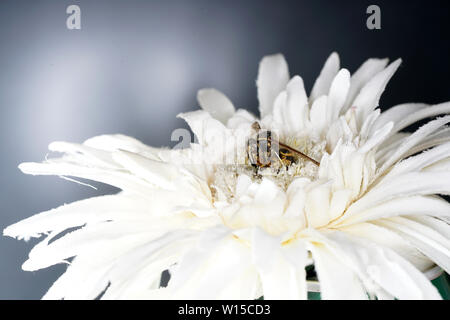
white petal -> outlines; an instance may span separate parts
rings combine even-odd
[[[425,151],[420,154],[406,159],[398,163],[385,177],[391,177],[408,172],[419,171],[426,167],[431,165],[439,161],[450,157],[450,143],[447,143],[436,147],[428,151]]]
[[[442,218],[446,218],[441,216],[440,217],[429,215],[419,215],[415,216],[412,216],[404,217],[410,220],[415,221],[421,224],[430,228],[439,233],[443,236],[448,239],[450,239],[450,224],[446,223]]]
[[[385,139],[377,150],[375,156],[376,162],[381,164],[381,160],[384,156],[384,158],[388,158],[404,141],[407,137],[411,135],[411,133],[403,132],[393,134]]]
[[[376,121],[372,128],[372,132],[378,129],[387,123],[391,121],[395,123],[399,122],[409,115],[414,113],[419,110],[428,106],[427,104],[419,103],[407,103],[398,105],[392,107],[387,110],[382,112],[378,119]]]
[[[194,278],[195,274],[203,264],[211,257],[218,246],[223,242],[230,231],[221,225],[220,227],[208,229],[202,232],[197,242],[197,244],[184,254],[179,263],[172,271],[172,276],[170,280],[169,285],[174,292],[181,288]]]
[[[134,138],[127,136],[119,134],[115,134],[113,135],[102,135],[91,138],[85,141],[83,144],[90,147],[102,150],[109,151],[123,150],[144,155],[155,160],[159,160],[158,154],[161,149],[152,147],[146,145]]]
[[[361,140],[365,140],[371,136],[370,131],[374,123],[380,115],[381,112],[380,109],[375,109],[375,110],[369,113],[364,120],[361,126],[360,133],[359,135]]]
[[[130,291],[148,289],[155,289],[159,286],[161,273],[169,268],[180,259],[182,253],[192,246],[195,240],[198,236],[198,232],[185,230],[178,230],[174,232],[167,232],[149,242],[136,247],[122,254],[120,258],[114,262],[108,272],[108,276],[111,281],[111,285],[103,296],[104,299],[121,299],[126,298]]]
[[[431,260],[424,255],[411,244],[396,233],[385,228],[376,225],[372,223],[359,223],[349,226],[339,227],[339,230],[344,232],[347,234],[370,241],[380,246],[389,248],[408,261],[421,271],[429,270],[434,264]]]
[[[167,227],[169,223],[162,224],[154,223],[146,223],[126,222],[123,221],[119,222],[108,222],[91,226],[87,226],[67,234],[51,242],[48,242],[62,230],[51,233],[49,237],[39,243],[30,251],[28,260],[23,264],[22,269],[32,271],[48,267],[55,264],[64,263],[66,259],[94,249],[98,249],[107,242],[112,247],[116,246],[116,253],[110,253],[103,251],[102,254],[98,253],[99,257],[109,258],[109,254],[115,255],[121,253],[120,246],[129,251],[129,246],[133,247],[146,242],[150,242],[161,233],[158,228]],[[129,230],[134,230],[131,234]]]
[[[395,132],[399,131],[418,121],[431,117],[450,113],[450,102],[445,102],[447,103],[443,103],[418,109],[414,112],[411,112],[414,110],[410,110],[411,113],[404,117],[399,120],[396,124],[394,128]]]
[[[344,111],[351,106],[356,96],[360,91],[363,86],[369,81],[378,73],[382,71],[386,66],[388,62],[388,59],[369,59],[364,62],[356,72],[352,75],[351,80],[351,84],[345,105],[346,107]]]
[[[333,220],[339,217],[344,212],[351,200],[352,192],[353,194],[352,190],[346,189],[340,189],[342,190],[337,190],[333,192],[332,191],[332,196],[330,204],[330,213],[329,211],[330,220]]]
[[[257,83],[259,106],[260,113],[262,118],[271,113],[276,96],[285,88],[289,80],[289,75],[288,66],[283,55],[279,54],[274,54],[276,55],[265,56],[262,60],[259,66]]]
[[[239,129],[243,127],[248,128],[250,127],[252,123],[256,121],[256,119],[254,115],[243,109],[238,109],[233,116],[228,120],[227,124],[228,128],[233,129]]]
[[[411,135],[405,138],[405,139],[398,149],[383,162],[381,167],[378,172],[378,174],[382,174],[393,164],[398,161],[402,159],[409,150],[424,140],[428,136],[444,125],[450,122],[450,116],[446,116],[429,122],[425,125],[420,128],[415,132]]]
[[[189,295],[189,299],[214,299],[218,298],[233,299],[256,299],[258,281],[256,275],[257,273],[251,264],[250,249],[245,245],[230,237],[216,249],[215,249],[208,261],[198,270],[198,274],[195,279],[195,284],[190,285],[194,287],[189,291],[193,292]],[[242,287],[245,283],[249,287]]]
[[[264,205],[270,205],[271,203],[277,196],[281,191],[280,189],[275,183],[268,179],[263,179],[261,183],[259,185],[255,194],[254,199],[255,202]]]
[[[114,153],[112,157],[126,169],[135,175],[143,179],[156,186],[170,190],[175,190],[175,180],[180,174],[177,168],[172,164],[160,161],[149,159],[136,154],[125,151]]]
[[[147,199],[130,195],[121,194],[96,197],[79,201],[66,205],[61,206],[55,209],[37,214],[7,227],[2,233],[6,236],[28,239],[31,237],[37,237],[47,232],[57,230],[64,230],[71,227],[81,226],[87,223],[92,224],[104,221],[113,220],[123,220],[144,219],[151,216]]]
[[[318,78],[316,80],[312,89],[310,96],[310,102],[314,102],[318,97],[329,94],[328,93],[332,82],[339,70],[340,66],[339,55],[334,51],[328,58],[323,67]]]
[[[344,105],[350,86],[350,72],[346,69],[341,69],[335,77],[332,82],[330,88],[328,96],[327,104],[328,114],[328,122],[330,123],[335,120],[340,116],[341,110]]]
[[[255,228],[253,235],[253,260],[259,272],[262,282],[264,297],[266,299],[306,299],[306,275],[305,271],[306,259],[306,250],[298,241],[288,246],[288,248],[282,248],[279,238],[270,236],[260,229]]]
[[[366,210],[357,213],[353,211],[335,222],[341,226],[344,225],[354,224],[366,221],[402,215],[423,215],[425,214],[440,217],[450,217],[450,204],[441,198],[429,196],[411,196],[409,197],[398,197],[375,206],[370,207]]]
[[[170,280],[168,288],[173,292],[173,298],[202,299],[255,299],[260,297],[259,282],[257,276],[257,272],[251,264],[250,254],[248,246],[233,238],[225,228],[223,233],[221,230],[213,230],[205,232],[195,247],[186,253],[177,267],[173,269],[173,278]]]
[[[329,214],[329,210],[331,193],[331,183],[325,182],[315,186],[307,192],[307,197],[305,203],[305,212],[307,218],[308,226],[313,227],[317,227],[325,225],[329,222],[330,218]]]
[[[334,252],[322,244],[312,245],[312,244],[307,248],[311,251],[314,262],[315,269],[320,283],[321,299],[326,300],[339,300],[343,299],[354,300],[367,300],[367,295],[361,282],[355,272],[350,268],[344,264]]]
[[[396,218],[385,219],[373,222],[373,223],[398,233],[402,237],[416,247],[447,272],[450,272],[450,242],[449,240],[432,229],[424,225],[402,217],[394,217]],[[447,235],[448,233],[450,227],[447,227]]]
[[[428,172],[435,172],[450,171],[450,159],[446,159],[437,162],[431,165],[424,168],[423,171]]]
[[[121,165],[117,165],[113,159],[111,153],[106,151],[79,144],[64,142],[52,142],[49,146],[50,151],[65,153],[76,156],[82,155],[83,159],[82,160],[95,166],[99,166],[107,168],[118,169]]]
[[[375,76],[362,88],[360,92],[355,99],[353,105],[356,107],[358,118],[359,123],[362,124],[364,118],[372,111],[378,106],[379,100],[388,82],[395,72],[401,63],[401,59],[397,59],[397,60],[390,64],[387,68],[380,72]]]
[[[231,101],[221,92],[215,89],[200,89],[197,94],[197,99],[202,109],[210,113],[212,117],[220,121],[226,125],[227,121],[234,115],[235,109]]]
[[[322,96],[315,100],[311,108],[310,115],[310,120],[313,132],[317,132],[319,135],[323,133],[327,127],[327,119],[329,110],[327,108],[327,96]]]
[[[287,119],[288,118],[287,113],[287,91],[283,91],[279,93],[274,102],[273,110],[272,112],[273,120],[276,124],[280,126],[283,132],[286,131],[288,135],[290,130],[291,131],[290,125]]]
[[[364,144],[358,151],[358,152],[362,153],[366,153],[379,145],[387,138],[389,134],[392,130],[394,123],[392,122],[388,122],[381,128],[374,132],[373,136],[367,141]]]
[[[226,130],[225,126],[217,120],[212,118],[208,112],[201,110],[178,114],[177,117],[181,118],[186,121],[191,129],[194,133],[198,140],[201,145],[205,146],[209,144],[213,138],[224,138]]]
[[[140,194],[144,197],[148,197],[148,190],[154,187],[152,185],[130,174],[125,172],[107,169],[83,166],[78,164],[66,163],[63,161],[50,160],[44,163],[23,163],[19,165],[19,169],[28,174],[37,175],[47,175],[68,176],[72,176],[96,181],[115,186],[121,189]]]
[[[291,129],[291,133],[295,133],[299,132],[303,128],[304,128],[309,118],[309,112],[308,99],[304,88],[304,84],[302,78],[298,76],[294,76],[287,85],[287,98],[286,105],[287,109],[286,112],[288,124],[289,124]]]
[[[357,213],[359,213],[383,202],[388,201],[397,197],[405,197],[419,195],[442,194],[450,194],[450,173],[432,172],[414,172],[397,176],[396,179],[389,179],[388,181],[380,183],[348,208],[345,215],[349,217]]]
[[[419,143],[412,148],[407,152],[406,152],[404,157],[408,157],[415,154],[436,146],[450,142],[450,127],[443,127],[443,128],[430,135],[424,139],[421,143]]]
[[[89,264],[80,263],[81,259],[75,258],[67,269],[52,285],[42,298],[44,300],[77,299],[96,299],[102,291],[108,286],[108,279],[106,276],[109,266],[107,265],[100,266],[96,268],[90,268]]]
[[[407,261],[390,249],[376,245],[372,243],[359,238],[352,237],[341,232],[336,232],[329,236],[333,240],[344,250],[346,254],[352,255],[354,263],[359,265],[359,272],[370,277],[372,281],[380,286],[389,293],[399,299],[441,299],[437,290],[423,274]]]
[[[305,186],[310,182],[309,179],[303,178],[298,178],[291,182],[288,188],[287,193],[287,204],[286,209],[284,213],[284,217],[294,217],[298,218],[301,222],[301,227],[306,227],[306,221],[304,213],[304,207],[306,199],[306,193]]]

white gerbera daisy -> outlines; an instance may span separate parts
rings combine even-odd
[[[333,53],[327,61],[308,98],[300,76],[290,78],[287,65],[281,54],[265,57],[260,64],[257,82],[260,119],[244,110],[237,110],[223,94],[213,89],[200,90],[198,100],[203,110],[182,114],[199,141],[182,150],[160,149],[149,147],[134,139],[120,135],[98,136],[79,144],[57,142],[50,144],[49,150],[64,153],[63,157],[38,163],[22,163],[19,169],[28,174],[70,176],[94,180],[121,188],[121,193],[83,200],[32,216],[5,229],[4,235],[26,239],[46,235],[45,239],[32,249],[22,269],[32,271],[60,263],[68,263],[68,269],[53,285],[43,298],[87,299],[96,298],[103,292],[103,299],[165,298],[210,299],[306,299],[308,291],[320,291],[322,299],[440,299],[439,293],[429,280],[444,270],[450,273],[450,204],[439,196],[450,192],[450,146],[449,115],[432,120],[413,133],[401,131],[421,119],[450,113],[450,102],[432,106],[414,103],[398,105],[381,114],[378,103],[385,86],[400,64],[400,59],[388,65],[387,59],[369,59],[352,75],[345,69],[340,69],[338,55]],[[269,140],[297,151],[288,156],[275,152],[269,166],[250,161],[249,141],[255,136],[255,121],[265,132],[270,131],[276,138]],[[161,275],[167,269],[172,277],[163,289],[160,284]],[[299,156],[299,151],[313,160]],[[74,226],[76,231],[63,233]],[[318,277],[313,279],[312,267]]]

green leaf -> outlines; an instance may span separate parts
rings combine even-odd
[[[439,292],[444,300],[450,300],[450,278],[448,274],[447,273],[443,273],[442,275],[432,281],[433,285],[439,290]]]

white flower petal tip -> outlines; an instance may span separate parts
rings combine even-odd
[[[20,238],[19,238],[19,234],[17,230],[16,229],[16,224],[14,224],[7,227],[3,230],[3,236],[7,236],[10,237],[15,238],[22,239]],[[25,238],[23,239],[27,240],[30,238]]]
[[[264,57],[261,61],[258,72],[258,77],[256,82],[258,90],[258,96],[260,112],[262,118],[271,113],[276,96],[284,89],[289,80],[289,74],[287,62],[282,54],[275,54]]]
[[[313,102],[318,98],[323,95],[327,94],[333,80],[340,68],[340,62],[339,55],[334,51],[328,58],[324,66],[321,71],[319,76],[315,82],[310,95],[310,101]]]
[[[385,89],[387,84],[396,71],[400,65],[402,61],[400,58],[388,65],[388,67],[381,71],[368,81],[366,85],[362,87],[361,91],[356,97],[352,105],[356,108],[360,123],[362,123],[364,118],[368,116],[371,111],[378,107],[379,100],[382,94]]]
[[[197,94],[197,99],[202,109],[210,113],[212,117],[220,121],[226,125],[227,121],[234,115],[235,109],[232,103],[224,94],[219,91],[215,89],[200,89]]]
[[[177,115],[186,121],[198,140],[181,150],[153,148],[133,138],[122,135],[105,135],[92,138],[82,143],[54,142],[49,145],[50,151],[62,153],[60,158],[47,158],[41,163],[23,163],[18,166],[22,172],[35,175],[55,175],[75,181],[71,177],[91,180],[112,185],[122,190],[117,194],[85,199],[31,216],[4,229],[2,235],[22,239],[44,237],[32,250],[22,269],[32,271],[63,263],[68,265],[66,272],[56,281],[43,299],[95,299],[102,293],[102,299],[221,299],[306,299],[309,291],[320,292],[322,299],[440,299],[439,293],[429,280],[450,271],[450,203],[440,196],[450,194],[450,102],[433,105],[417,103],[402,104],[382,112],[378,107],[381,95],[400,63],[399,59],[388,65],[388,59],[369,59],[353,74],[341,67],[338,55],[334,52],[327,60],[308,98],[302,78],[297,76],[290,77],[287,63],[281,54],[264,57],[259,66],[257,84],[260,118],[242,109],[237,110],[224,94],[214,89],[202,89],[197,94],[200,110]],[[414,132],[403,131],[417,122],[435,117]],[[257,152],[269,143],[280,147],[265,153]],[[169,272],[170,278],[166,286],[161,287],[161,275]]]
[[[19,170],[26,174],[30,174],[35,175],[39,174],[40,171],[38,169],[39,165],[38,163],[26,162],[25,162],[18,165]]]

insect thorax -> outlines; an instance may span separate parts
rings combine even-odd
[[[274,139],[271,131],[267,130],[261,130],[250,138],[247,143],[247,152],[249,164],[257,168],[263,168],[273,166],[279,167],[284,166],[288,167],[292,163],[296,161],[295,155],[290,151],[279,146],[277,139]]]

